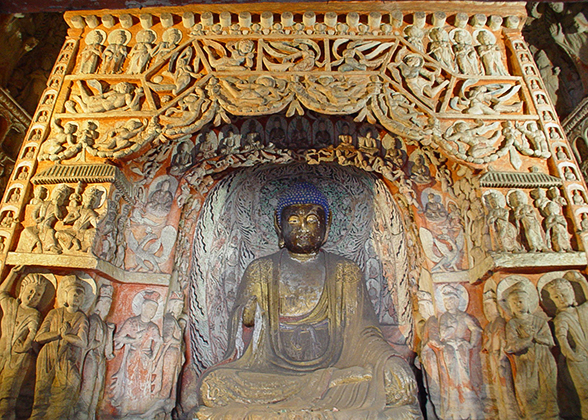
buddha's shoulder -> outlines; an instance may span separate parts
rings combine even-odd
[[[353,266],[359,268],[357,264],[351,260],[343,256],[333,253],[325,251],[323,251],[325,254],[326,259],[328,260],[330,264],[340,265],[345,266],[351,267]]]
[[[340,255],[328,252],[325,252],[325,256],[328,262],[328,266],[334,268],[337,272],[342,274],[346,279],[350,280],[358,278],[361,279],[363,275],[361,269],[356,263],[349,259]]]
[[[260,257],[250,262],[247,268],[247,272],[256,272],[256,271],[272,269],[274,265],[278,260],[278,256],[279,252],[274,254],[271,254],[266,256]]]

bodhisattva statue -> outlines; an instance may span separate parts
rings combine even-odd
[[[559,419],[556,385],[557,379],[557,369],[556,362],[550,350],[555,344],[546,320],[542,317],[531,313],[530,303],[530,297],[526,289],[517,282],[505,292],[508,305],[513,316],[508,322],[506,328],[506,346],[505,351],[511,355],[514,384],[522,419]]]
[[[102,285],[99,290],[99,294],[95,306],[94,311],[88,318],[89,325],[88,346],[85,352],[79,396],[76,409],[76,420],[95,420],[97,407],[104,390],[106,366],[106,360],[114,359],[113,348],[113,336],[115,325],[105,321],[110,311],[112,303],[113,285]]]
[[[281,250],[274,254],[254,260],[248,267],[240,284],[230,328],[227,360],[204,373],[200,386],[201,406],[196,414],[199,419],[241,419],[257,417],[267,419],[297,418],[314,419],[421,419],[414,376],[407,362],[398,357],[382,336],[360,269],[354,262],[320,249],[327,239],[331,216],[326,198],[314,185],[301,183],[293,186],[280,197],[275,215],[275,223]],[[253,327],[252,339],[240,359],[234,360],[242,340],[242,326]]]
[[[82,357],[88,342],[88,320],[81,308],[85,298],[85,291],[82,281],[74,275],[64,277],[60,286],[64,298],[63,306],[51,310],[39,328],[35,340],[42,347],[37,358],[35,392],[33,409],[30,419],[35,420],[66,419],[73,413],[78,396],[82,370]]]
[[[36,308],[44,294],[47,283],[46,279],[40,274],[28,274],[22,281],[18,299],[11,297],[8,293],[23,270],[24,266],[15,266],[0,287],[0,306],[3,312],[1,327],[0,350],[0,419],[14,419],[16,402],[27,370],[33,358],[33,342],[41,320],[41,315]]]
[[[555,278],[544,287],[557,307],[557,314],[554,319],[555,333],[562,353],[566,359],[566,363],[580,402],[582,418],[588,418],[588,302],[577,305],[573,288],[569,281],[563,278]]]

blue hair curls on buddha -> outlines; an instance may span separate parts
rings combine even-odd
[[[313,204],[321,206],[325,213],[325,218],[329,220],[329,206],[328,201],[324,194],[313,184],[305,182],[300,182],[294,184],[287,189],[280,195],[276,209],[276,215],[278,224],[281,224],[281,216],[284,209],[289,206],[300,204]]]

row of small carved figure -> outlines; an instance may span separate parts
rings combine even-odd
[[[126,74],[133,75],[143,73],[152,61],[154,65],[170,58],[169,71],[176,79],[180,76],[174,74],[179,70],[187,76],[198,71],[198,64],[191,62],[195,52],[189,46],[181,52],[176,50],[183,36],[182,32],[175,28],[169,28],[162,36],[163,40],[156,44],[157,35],[155,31],[147,29],[139,31],[136,36],[136,43],[130,50],[127,45],[131,38],[131,33],[123,29],[116,29],[108,35],[108,47],[103,45],[107,35],[104,31],[96,29],[89,33],[85,39],[86,45],[80,54],[80,62],[77,72],[83,74],[116,74],[122,72],[125,61],[129,58]],[[409,25],[404,30],[405,39],[417,50],[429,55],[451,71],[473,76],[491,75],[496,76],[505,76],[510,74],[504,64],[502,52],[493,33],[485,29],[475,30],[473,36],[465,29],[457,28],[448,33],[445,29],[436,27],[427,31],[415,25]],[[321,64],[317,61],[321,54],[321,47],[314,41],[310,40],[272,41],[263,50],[273,59],[264,58],[265,66],[271,70],[311,71],[317,65],[323,66],[326,62]],[[207,54],[210,65],[218,71],[252,70],[255,61],[255,44],[252,40],[231,41],[224,44],[204,39],[202,47]],[[363,52],[367,49],[371,50],[372,45],[366,42],[352,42],[341,52],[335,49],[331,52],[336,60],[332,65],[340,65],[338,71],[366,70],[373,65]],[[425,34],[429,38],[425,46]]]
[[[467,30],[458,28],[452,30],[449,34],[442,28],[432,28],[427,33],[429,41],[425,49],[424,41],[425,31],[412,24],[404,29],[406,40],[422,53],[426,52],[441,64],[452,71],[457,71],[462,74],[474,76],[508,76],[509,72],[505,66],[501,49],[497,44],[495,35],[490,31],[483,29],[475,31],[473,37]]]
[[[86,45],[80,54],[80,64],[77,73],[86,74],[92,74],[98,72],[106,74],[114,74],[122,72],[123,65],[128,55],[130,59],[126,74],[140,74],[145,70],[151,59],[155,57],[155,62],[159,61],[177,47],[182,38],[182,32],[172,27],[163,34],[163,41],[156,45],[152,44],[158,36],[153,30],[141,30],[136,37],[136,43],[129,52],[127,45],[131,38],[131,33],[123,29],[118,29],[109,34],[108,39],[109,45],[105,48],[103,44],[106,39],[106,33],[101,30],[94,30],[87,35],[85,41]]]
[[[568,204],[566,199],[562,197],[558,187],[553,187],[549,189],[550,198],[546,197],[546,189],[538,188],[531,192],[531,196],[534,200],[534,207],[528,203],[528,198],[524,191],[515,189],[508,192],[506,201],[503,194],[496,190],[490,190],[484,193],[484,198],[487,210],[486,217],[492,240],[492,250],[496,252],[542,252],[550,250],[557,252],[567,252],[573,250],[570,242],[571,236],[568,231],[568,224],[566,219],[562,214],[562,208]],[[574,195],[574,204],[585,204],[585,198],[579,190]],[[543,217],[543,226],[538,217],[537,210]]]
[[[160,297],[158,292],[147,290],[138,293],[133,300],[133,310],[137,316],[130,317],[119,326],[105,321],[110,311],[113,295],[113,286],[104,283],[100,288],[96,299],[89,282],[76,275],[63,276],[57,285],[48,278],[54,275],[27,273],[22,266],[16,266],[0,286],[0,305],[3,312],[1,337],[3,368],[0,372],[0,390],[5,397],[0,407],[0,417],[13,415],[17,407],[22,410],[17,399],[28,367],[36,362],[36,386],[31,418],[66,419],[74,413],[78,419],[94,419],[104,393],[122,416],[150,411],[155,416],[170,413],[175,405],[177,379],[183,362],[183,296],[172,294],[168,299],[161,329],[154,321],[159,313]],[[121,365],[105,388],[105,362],[115,357],[115,351],[123,355]],[[58,306],[48,312],[44,320],[38,308],[52,303],[55,295]],[[11,290],[17,283],[21,276],[19,299],[10,296]]]
[[[92,248],[97,228],[102,216],[97,210],[104,202],[105,190],[98,187],[91,186],[86,188],[79,182],[75,190],[65,184],[59,184],[52,189],[50,197],[47,188],[39,186],[34,190],[34,195],[29,204],[32,208],[31,215],[32,226],[26,226],[21,235],[17,248],[17,252],[56,253],[61,253],[65,251],[75,251],[86,252]],[[4,223],[4,219],[0,223]]]
[[[541,302],[546,311],[553,314],[554,331],[564,363],[558,365],[551,350],[555,344],[545,313],[538,309],[539,294],[530,281],[522,276],[511,276],[502,280],[495,290],[490,289],[484,293],[484,310],[488,323],[483,331],[476,318],[466,313],[463,295],[468,293],[462,286],[445,285],[439,294],[445,309],[437,319],[435,315],[431,294],[423,291],[418,292],[420,314],[423,319],[417,328],[421,341],[419,356],[428,398],[427,410],[432,410],[440,419],[461,418],[545,419],[550,418],[586,418],[588,414],[588,380],[585,373],[588,368],[588,340],[584,333],[588,327],[588,304],[586,300],[586,281],[579,272],[569,272],[539,282]],[[565,390],[567,401],[558,403],[557,388]],[[567,371],[558,373],[558,367]]]

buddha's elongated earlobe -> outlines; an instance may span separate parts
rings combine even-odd
[[[278,238],[278,244],[280,249],[284,248],[285,244],[282,233],[282,230],[278,220],[278,216],[277,211],[274,215],[274,225]]]
[[[329,212],[327,218],[325,232],[324,240],[323,241],[323,246],[327,241],[330,230],[332,219],[332,212]]]

